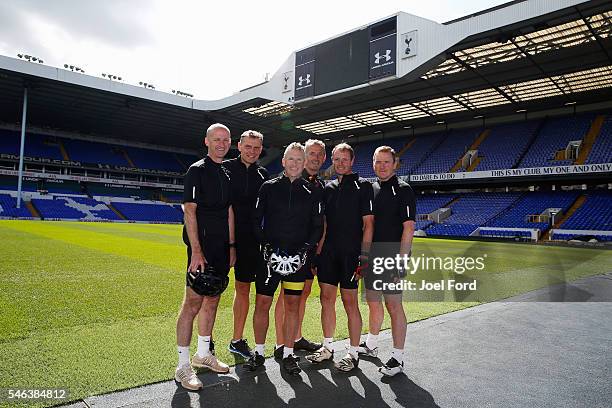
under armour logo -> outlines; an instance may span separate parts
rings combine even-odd
[[[385,62],[389,62],[387,61],[391,60],[391,50],[389,49],[387,49],[384,54],[381,55],[378,51],[374,56],[375,56],[375,64],[379,64],[382,57],[383,58],[385,59]]]
[[[410,44],[412,42],[413,38],[407,38],[406,37],[405,42],[407,46],[405,50],[405,54],[408,55],[411,53]]]
[[[298,86],[302,86],[302,85],[305,81],[306,85],[310,84],[310,74],[306,74],[306,77],[301,76],[298,78],[299,82],[298,81]]]

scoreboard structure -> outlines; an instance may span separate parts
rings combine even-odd
[[[397,48],[397,15],[393,17],[297,52],[295,56],[294,97],[295,102],[347,89],[391,76],[396,76]]]

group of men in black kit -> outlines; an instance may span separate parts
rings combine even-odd
[[[185,177],[184,203],[185,223],[183,235],[188,257],[185,295],[177,323],[178,363],[174,377],[185,389],[196,390],[203,386],[191,367],[205,368],[222,373],[229,371],[229,366],[216,358],[211,337],[220,296],[228,285],[230,268],[234,267],[235,279],[233,337],[228,346],[229,351],[246,359],[245,367],[253,371],[264,364],[266,334],[269,326],[269,313],[275,293],[281,287],[275,310],[276,346],[273,355],[288,373],[296,375],[301,371],[294,349],[311,353],[305,358],[313,364],[334,360],[333,339],[336,323],[335,307],[338,289],[347,315],[350,343],[346,354],[333,364],[339,371],[351,371],[358,367],[359,355],[378,356],[377,338],[383,321],[383,299],[391,317],[393,348],[391,357],[379,370],[383,375],[392,376],[403,371],[406,318],[401,301],[401,292],[377,291],[373,284],[374,275],[366,274],[364,281],[366,298],[369,308],[369,333],[365,342],[360,343],[362,320],[358,305],[358,282],[369,261],[372,243],[390,243],[397,254],[409,254],[414,231],[415,199],[412,189],[395,175],[397,160],[394,149],[383,145],[374,152],[373,166],[378,179],[373,184],[353,173],[354,151],[350,145],[341,142],[332,150],[332,162],[337,178],[326,185],[318,176],[326,157],[325,146],[321,140],[308,140],[304,145],[294,142],[287,146],[282,157],[283,173],[270,180],[267,170],[256,163],[263,149],[263,134],[250,130],[243,133],[238,144],[239,158],[223,161],[231,143],[230,131],[225,125],[215,124],[208,128],[204,141],[208,151],[207,156],[190,167]],[[302,337],[301,327],[314,276],[319,281],[323,338],[321,345]],[[249,306],[250,285],[255,282],[256,297],[253,320],[255,346],[251,350],[243,333]],[[196,354],[190,359],[189,345],[196,315],[198,320],[198,344]],[[392,281],[400,276],[382,276]]]

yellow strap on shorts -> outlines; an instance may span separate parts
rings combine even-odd
[[[289,282],[283,281],[281,285],[283,289],[300,291],[304,289],[305,283],[303,282]]]

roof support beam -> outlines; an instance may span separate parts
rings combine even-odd
[[[515,38],[510,38],[510,42],[521,52],[525,55],[526,59],[542,74],[551,81],[558,90],[565,96],[567,96],[567,92],[554,80],[551,77],[533,58],[530,54],[523,49],[516,41]]]
[[[445,91],[441,88],[432,84],[427,80],[421,78],[420,80],[421,82],[425,82],[429,87],[434,89],[438,92],[452,100],[466,109],[472,112],[475,112],[475,109],[466,104],[451,94]]]
[[[582,19],[595,39],[597,43],[606,56],[609,61],[612,62],[612,57],[608,51],[603,44],[601,38],[599,34],[593,27],[590,20],[593,17],[585,17],[580,10],[576,7],[575,9]],[[608,27],[612,26],[610,19],[606,19],[606,24],[607,22]]]
[[[512,104],[517,107],[517,102],[500,88],[496,86],[490,81],[476,70],[469,65],[464,62],[453,53],[451,52],[450,57],[467,70],[472,72],[476,75],[482,80],[491,88],[495,89],[495,90]]]

